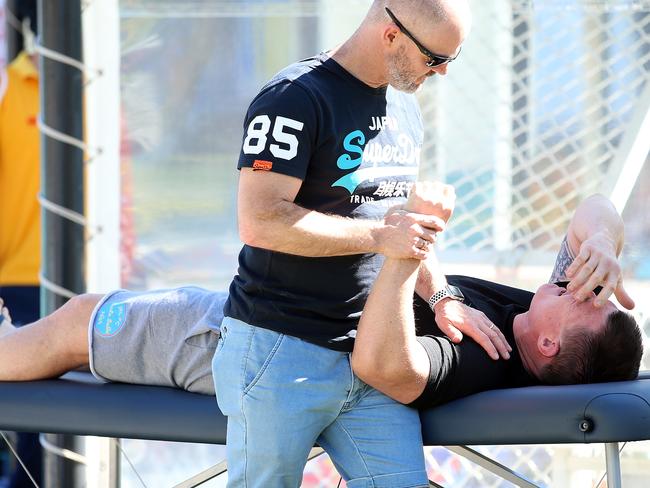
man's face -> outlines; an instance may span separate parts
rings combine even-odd
[[[406,46],[402,45],[397,52],[389,55],[388,64],[388,81],[391,86],[400,91],[407,93],[413,93],[417,91],[425,80],[430,75],[421,73],[422,70],[418,70],[415,63],[410,59]]]
[[[561,287],[554,284],[545,284],[538,288],[533,298],[528,314],[528,322],[527,333],[521,334],[517,341],[522,354],[522,358],[528,370],[535,374],[552,358],[546,358],[533,353],[538,347],[539,337],[559,338],[559,348],[568,330],[579,327],[587,333],[595,333],[604,328],[608,316],[617,310],[616,306],[609,300],[603,307],[595,307],[593,303],[596,295],[592,292],[590,297],[582,302],[577,301],[572,293]]]
[[[419,89],[427,78],[435,74],[446,75],[449,63],[429,68],[426,64],[429,58],[420,51],[415,43],[401,32],[396,40],[397,44],[396,49],[388,53],[387,58],[388,83],[396,89],[408,93],[414,93]],[[458,19],[432,25],[427,32],[413,33],[423,45],[432,52],[449,57],[455,56],[459,51],[465,35],[465,28]]]

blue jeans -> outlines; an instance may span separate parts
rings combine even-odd
[[[421,433],[418,412],[393,400],[364,383],[353,375],[348,354],[323,348],[293,337],[249,325],[231,318],[224,318],[212,366],[219,407],[228,418],[227,449],[229,487],[299,487],[309,451],[317,443],[325,449],[350,488],[371,487],[415,487],[428,486],[423,454]]]

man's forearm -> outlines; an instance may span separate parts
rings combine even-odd
[[[419,261],[387,258],[375,283],[368,299],[358,326],[352,362],[355,373],[367,383],[395,399],[405,403],[411,402],[420,395],[426,384],[429,373],[429,362],[425,350],[417,343],[412,301],[419,265]]]
[[[432,242],[434,233],[444,228],[444,220],[434,215],[422,215],[397,210],[389,211],[382,220],[353,219],[306,209],[295,203],[302,184],[298,178],[244,168],[240,175],[238,198],[238,218],[240,239],[248,245],[265,249],[309,257],[326,257],[370,253],[374,252],[398,258],[426,259],[426,242]]]
[[[580,251],[580,246],[583,242],[599,233],[606,239],[610,241],[617,256],[619,255],[622,250],[624,241],[624,223],[613,204],[606,197],[597,194],[589,197],[580,203],[570,223],[568,235],[569,243],[573,252],[576,254]]]
[[[282,201],[262,209],[248,220],[256,225],[240,225],[240,234],[243,241],[248,245],[301,256],[320,257],[359,254],[379,251],[378,241],[383,225],[382,221],[354,219],[324,214],[316,211],[306,209],[292,202]]]
[[[435,233],[443,228],[444,224],[437,216],[416,214],[394,209],[386,214],[382,220],[355,219],[321,213],[303,208],[288,200],[276,199],[273,204],[250,206],[246,212],[240,212],[239,226],[241,239],[248,245],[281,252],[310,257],[321,257],[371,253],[380,253],[388,257],[425,259],[429,253],[425,242],[433,242]]]
[[[443,289],[447,284],[446,276],[445,276],[435,253],[431,252],[426,260],[422,261],[419,268],[415,291],[422,299],[426,301],[438,291]]]

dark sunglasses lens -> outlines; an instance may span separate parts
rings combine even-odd
[[[431,68],[439,66],[445,63],[451,61],[449,60],[450,59],[437,57],[433,56],[435,57],[430,58],[426,65]]]

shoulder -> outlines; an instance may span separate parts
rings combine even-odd
[[[323,76],[322,72],[319,68],[322,64],[320,57],[312,57],[292,64],[286,67],[274,75],[261,89],[256,99],[264,98],[273,99],[294,99],[297,101],[309,101],[313,103],[317,102],[318,85],[323,82]]]
[[[299,77],[299,70],[289,67],[279,73],[264,85],[252,101],[247,112],[247,121],[261,115],[266,115],[270,117],[281,116],[312,125],[320,120],[322,112],[317,92],[309,83]]]
[[[303,83],[308,86],[311,83],[316,82],[321,74],[320,69],[323,65],[323,59],[321,55],[301,60],[291,64],[282,69],[278,72],[269,80],[265,86],[271,85],[279,81],[286,81]]]
[[[290,108],[293,104],[302,107],[315,105],[315,100],[312,94],[297,82],[287,79],[279,79],[266,84],[255,97],[251,103],[249,110],[264,107],[277,107]]]

